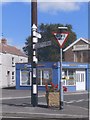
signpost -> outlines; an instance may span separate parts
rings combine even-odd
[[[50,46],[51,45],[51,41],[48,41],[46,42],[37,43],[36,45],[36,49],[46,47],[46,46]]]
[[[31,94],[31,103],[33,107],[37,106],[38,104],[38,93],[37,78],[37,64],[38,60],[36,56],[36,48],[35,48],[37,41],[38,43],[38,38],[41,38],[41,36],[38,32],[37,34],[37,0],[32,1],[34,0],[32,0],[31,3],[31,27],[32,25],[31,32],[31,54],[32,52],[31,57],[31,66],[32,72],[31,73],[32,79]]]
[[[53,32],[53,34],[55,37],[57,42],[60,47],[60,83],[59,81],[60,85],[59,84],[60,88],[59,86],[60,91],[60,109],[63,109],[63,87],[62,74],[62,49],[66,41],[69,34],[68,32],[63,32],[61,31],[67,29],[67,27],[61,27],[61,29],[59,26],[59,30],[60,29],[62,30],[58,33],[57,32]]]

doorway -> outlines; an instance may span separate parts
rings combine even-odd
[[[85,85],[86,87],[86,83],[85,79],[86,81],[85,71],[76,71],[76,90],[79,91],[85,90],[86,89]]]

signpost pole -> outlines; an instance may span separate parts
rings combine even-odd
[[[60,48],[60,79],[59,83],[60,93],[60,109],[63,109],[63,100],[64,102],[63,98],[64,100],[63,93],[63,87],[62,74],[62,48],[64,45],[66,41],[69,34],[68,32],[64,32],[67,30],[67,27],[57,27],[61,30],[60,31],[59,33],[55,32],[53,32],[53,33]]]
[[[31,94],[31,103],[33,107],[37,106],[38,104],[38,98],[37,83],[37,64],[38,60],[36,56],[36,51],[35,47],[37,42],[38,42],[38,38],[36,37],[34,33],[37,32],[37,0],[34,1],[32,0],[31,5],[31,19],[32,17],[31,22],[32,27],[31,32],[31,54],[32,52],[31,56],[31,60],[32,74],[32,79]]]
[[[62,48],[60,48],[60,109],[63,109],[63,88],[62,75]]]

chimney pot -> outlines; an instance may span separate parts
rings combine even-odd
[[[2,44],[7,44],[7,40],[4,38],[2,38],[1,41]]]

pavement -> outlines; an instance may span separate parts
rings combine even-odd
[[[50,120],[60,120],[58,119],[63,120],[75,120],[73,119],[82,120],[89,120],[89,111],[90,113],[89,109],[83,108],[84,107],[70,105],[64,104],[64,109],[60,110],[59,108],[48,108],[46,102],[40,102],[40,100],[37,107],[32,107],[32,105],[28,103],[25,102],[20,104],[2,104],[2,111],[0,113],[3,115],[0,115],[4,118],[1,120],[7,119],[9,120],[13,118],[14,119],[21,120],[21,119],[38,120],[42,120],[40,119],[47,120],[45,119]],[[20,91],[18,90],[14,90],[6,91],[6,93],[8,92],[9,94],[4,94],[5,91],[3,89],[3,95],[2,93],[3,98],[0,98],[0,100],[3,99],[3,100],[8,99],[8,100],[10,99],[14,100],[15,99],[19,99],[21,98],[20,95]],[[69,93],[65,93],[66,95],[71,94],[87,94],[86,90],[85,92],[81,92]],[[45,94],[45,92],[39,92],[39,97],[43,97]],[[27,97],[30,97],[28,93],[24,90],[23,89],[24,94],[26,94]],[[11,94],[9,92],[12,92],[12,97]],[[22,98],[26,98],[24,96]]]

